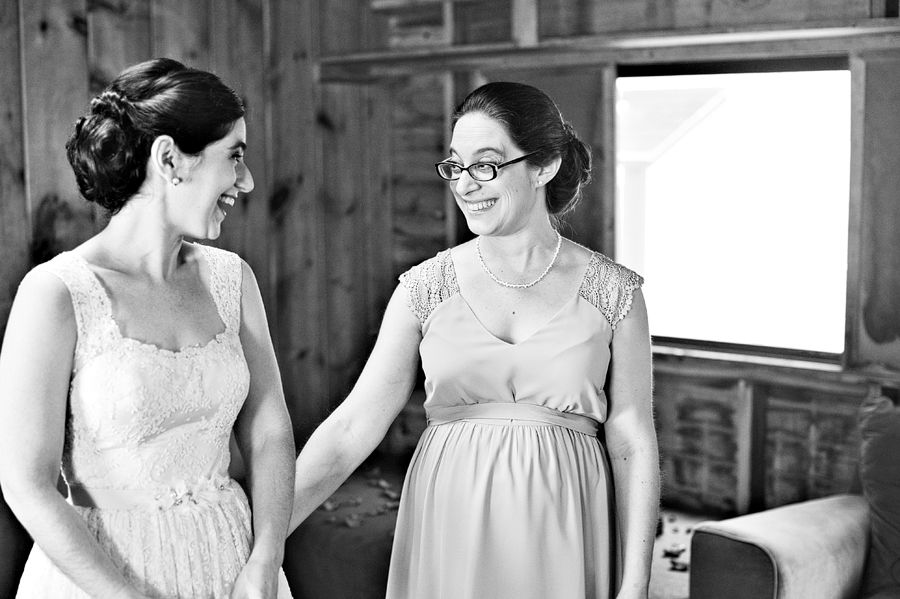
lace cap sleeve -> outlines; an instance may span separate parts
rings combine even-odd
[[[602,254],[594,253],[590,260],[586,274],[580,290],[580,295],[602,312],[614,330],[622,319],[626,316],[632,305],[634,290],[643,285],[643,278],[633,271],[613,261]]]
[[[458,291],[458,285],[449,250],[444,250],[433,257],[417,265],[400,275],[399,280],[406,290],[407,296],[407,305],[420,321],[424,323],[438,305],[453,295]]]

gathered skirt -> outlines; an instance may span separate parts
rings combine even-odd
[[[387,599],[610,599],[617,581],[615,516],[609,465],[598,436],[536,419],[467,418],[429,425],[421,438],[411,462],[404,485],[393,546]]]
[[[163,599],[228,599],[237,576],[249,557],[252,546],[251,513],[244,491],[238,489],[220,501],[195,503],[187,501],[180,505],[164,509],[141,507],[129,509],[110,509],[72,506],[84,520],[90,532],[115,565],[139,591],[151,597]],[[88,595],[77,586],[35,545],[28,559],[19,586],[17,599],[89,599]],[[278,599],[287,599],[291,597],[284,574],[280,572]]]

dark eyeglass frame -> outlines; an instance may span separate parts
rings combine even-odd
[[[449,181],[454,181],[459,179],[463,171],[467,171],[473,180],[481,182],[486,182],[496,179],[499,173],[499,169],[522,161],[541,151],[537,150],[514,159],[498,165],[488,162],[477,162],[467,166],[464,166],[451,160],[447,160],[436,163],[435,166],[437,173],[442,179]],[[447,165],[458,168],[460,172],[454,177],[446,177],[441,172],[441,165]],[[486,167],[491,168],[491,173],[489,177],[483,178],[471,169],[475,167]]]

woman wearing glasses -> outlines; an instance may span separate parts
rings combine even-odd
[[[647,317],[638,275],[603,256],[562,238],[554,226],[559,215],[573,208],[590,176],[591,154],[546,95],[531,86],[493,82],[474,91],[456,111],[449,158],[437,165],[476,239],[440,253],[403,274],[388,307],[376,347],[351,395],[315,432],[297,461],[294,527],[319,504],[371,453],[403,406],[413,386],[420,354],[425,374],[427,428],[412,459],[403,489],[388,581],[388,598],[646,598],[658,500],[658,458],[651,404],[651,365]]]

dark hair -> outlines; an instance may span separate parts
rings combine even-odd
[[[146,178],[146,167],[154,140],[161,135],[170,135],[180,150],[188,155],[198,155],[207,146],[225,137],[245,112],[242,99],[213,73],[188,67],[172,59],[161,58],[140,63],[126,69],[102,92],[92,100],[90,113],[78,119],[73,132],[66,144],[67,157],[73,169],[80,192],[86,200],[99,204],[111,214],[117,213],[138,190]]]
[[[557,175],[546,185],[546,201],[549,213],[555,217],[573,209],[581,197],[582,188],[591,181],[591,149],[579,139],[571,125],[565,121],[553,100],[540,90],[530,85],[508,82],[492,82],[477,88],[458,106],[453,116],[453,126],[463,116],[470,113],[480,113],[501,123],[516,146],[526,153],[536,152],[525,161],[536,166],[548,165],[557,156],[561,157],[561,165]]]

